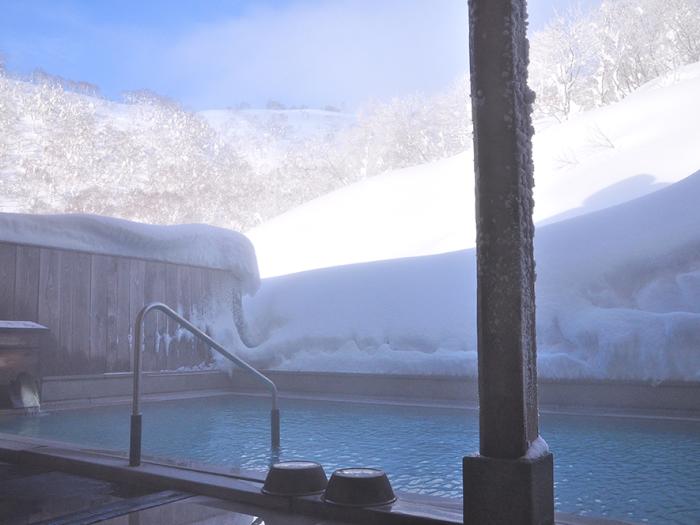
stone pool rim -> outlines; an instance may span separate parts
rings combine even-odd
[[[311,372],[263,370],[278,386],[282,398],[316,398],[322,400],[373,400],[380,402],[417,404],[441,404],[471,409],[478,408],[477,379],[472,377],[435,375],[377,374],[346,372]],[[627,415],[662,417],[700,418],[700,381],[654,381],[583,379],[561,380],[539,379],[539,403],[541,411]],[[42,405],[52,409],[121,404],[131,396],[132,373],[118,373],[44,377],[41,383]],[[245,375],[238,373],[228,374],[219,370],[200,371],[169,371],[144,373],[143,386],[144,398],[186,397],[205,394],[226,393],[247,395],[265,393]]]

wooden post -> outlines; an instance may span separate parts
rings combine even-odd
[[[531,459],[524,458],[530,446],[538,437],[533,235],[533,183],[531,106],[535,96],[527,86],[528,49],[525,0],[469,0],[471,89],[474,129],[474,150],[476,182],[477,258],[477,304],[480,424],[480,456],[464,459],[465,523],[514,524],[553,523],[552,455],[545,453]]]

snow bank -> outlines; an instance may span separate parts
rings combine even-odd
[[[393,260],[324,269],[265,280],[257,298],[244,304],[251,327],[263,344],[246,355],[265,367],[294,370],[417,373],[444,373],[446,362],[450,373],[473,373],[465,367],[464,352],[473,352],[472,364],[475,370],[474,322],[476,312],[466,299],[475,293],[473,253],[459,252],[428,257]]]
[[[634,201],[539,228],[536,236],[539,375],[550,378],[599,378],[657,380],[669,379],[700,380],[700,206],[700,171],[685,180]],[[261,346],[243,355],[260,366],[290,370],[476,375],[475,255],[472,249],[443,254],[366,263],[315,270],[263,280],[260,292],[244,304]]]
[[[233,272],[240,281],[244,293],[254,294],[260,285],[255,251],[250,241],[242,234],[221,228],[198,224],[166,226],[143,224],[120,219],[91,215],[37,215],[0,213],[0,241],[120,256],[135,257],[179,264],[216,268]]]
[[[538,365],[540,377],[659,380],[669,379],[700,380],[700,210],[700,173],[686,177],[700,168],[700,103],[700,63],[683,67],[673,76],[653,81],[619,103],[578,115],[565,123],[537,122],[534,140],[536,223]],[[259,294],[244,304],[262,346],[245,354],[262,366],[291,370],[476,375],[474,181],[471,150],[453,158],[380,175],[319,198],[249,231],[257,250],[263,281]]]

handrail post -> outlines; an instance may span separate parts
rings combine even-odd
[[[141,462],[142,420],[140,409],[141,356],[144,349],[144,338],[143,333],[145,316],[152,310],[158,310],[178,323],[199,339],[231,361],[253,375],[266,385],[271,394],[272,407],[270,414],[271,436],[271,445],[273,449],[280,449],[280,415],[277,402],[278,391],[276,385],[266,376],[241,359],[229,352],[205,333],[164,304],[156,302],[144,306],[139,312],[135,321],[133,345],[134,352],[133,361],[133,388],[132,411],[130,426],[129,466],[139,466]]]
[[[129,466],[139,466],[141,457],[142,427],[142,417],[140,414],[136,415],[132,414],[130,421],[130,441],[129,462]]]
[[[278,408],[273,408],[270,413],[271,415],[271,445],[273,449],[278,449],[280,446],[280,413]]]
[[[138,314],[135,322],[133,344],[134,349],[133,362],[133,386],[132,409],[130,432],[129,466],[139,466],[141,461],[142,425],[142,417],[140,413],[140,390],[141,368],[141,359],[144,345],[143,330],[143,323],[145,315],[150,309],[151,304],[141,309]]]

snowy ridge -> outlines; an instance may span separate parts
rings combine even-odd
[[[247,139],[246,135],[255,134],[261,134],[264,128],[275,130],[281,136],[291,141],[302,141],[308,138],[337,132],[353,125],[356,121],[355,115],[345,113],[315,109],[246,109],[242,110],[209,110],[199,111],[198,115],[205,119],[213,128],[228,140],[236,140]]]
[[[197,116],[203,119],[218,135],[225,143],[236,147],[239,152],[253,167],[253,177],[274,177],[271,173],[285,162],[285,158],[308,148],[308,142],[334,136],[356,124],[357,117],[351,114],[315,109],[255,109],[225,110],[206,110],[197,112]]]
[[[91,215],[37,215],[0,213],[0,241],[89,252],[102,254],[150,259],[173,263],[222,269],[233,272],[239,280],[245,293],[255,293],[259,286],[259,277],[254,247],[243,234],[221,228],[198,224],[164,226],[143,224],[120,219]]]

